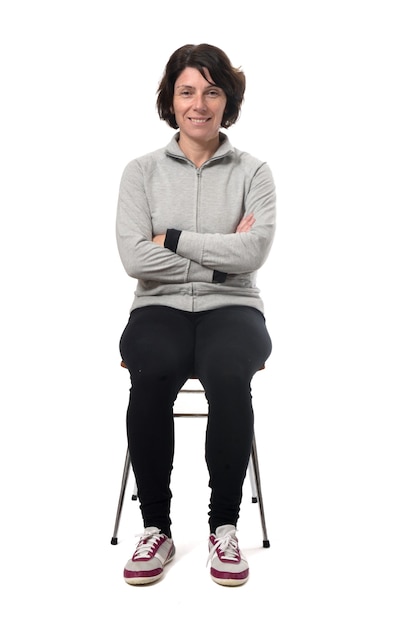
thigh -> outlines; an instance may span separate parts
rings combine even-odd
[[[241,306],[231,306],[205,312],[198,321],[196,330],[195,367],[196,374],[200,379],[205,378],[213,372],[226,374],[235,372],[250,378],[264,365],[272,350],[271,340],[265,324],[265,318],[261,312],[251,307]]]
[[[187,313],[173,308],[162,306],[148,306],[133,310],[120,339],[120,353],[132,376],[139,373],[145,377],[162,377],[174,375],[185,380],[191,372],[193,367],[194,343],[193,325]]]

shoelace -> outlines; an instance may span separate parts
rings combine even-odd
[[[209,552],[207,563],[208,564],[213,556],[217,549],[220,549],[223,557],[229,560],[238,562],[240,557],[239,549],[237,540],[234,533],[228,533],[224,536],[216,539],[214,543]]]
[[[148,557],[154,548],[160,540],[161,536],[159,532],[153,531],[146,531],[142,534],[136,536],[140,537],[139,541],[136,548],[133,558],[144,558]]]

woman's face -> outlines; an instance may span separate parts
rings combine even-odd
[[[174,86],[173,105],[173,112],[180,131],[180,135],[185,135],[190,139],[201,142],[207,142],[217,138],[227,101],[224,91],[219,87],[214,85],[208,70],[205,70],[206,78],[202,76],[199,70],[190,67],[185,69],[178,77]]]

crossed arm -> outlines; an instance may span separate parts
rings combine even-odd
[[[255,219],[252,213],[244,217],[243,217],[236,228],[236,233],[240,233],[249,232],[255,222]],[[160,235],[155,235],[152,240],[155,244],[165,247],[164,246],[166,234],[162,234]]]

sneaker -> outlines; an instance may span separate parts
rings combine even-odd
[[[127,563],[124,570],[124,578],[127,583],[133,585],[148,584],[154,582],[162,577],[165,564],[171,561],[175,553],[175,549],[173,540],[162,533],[159,528],[153,527],[147,527],[144,531],[140,538],[132,557]]]
[[[209,538],[209,555],[207,563],[211,560],[211,568],[210,573],[212,578],[216,583],[227,586],[236,586],[244,584],[248,580],[249,574],[248,562],[240,552],[236,535],[236,528],[232,525],[224,525],[217,528],[215,534],[211,534]]]

